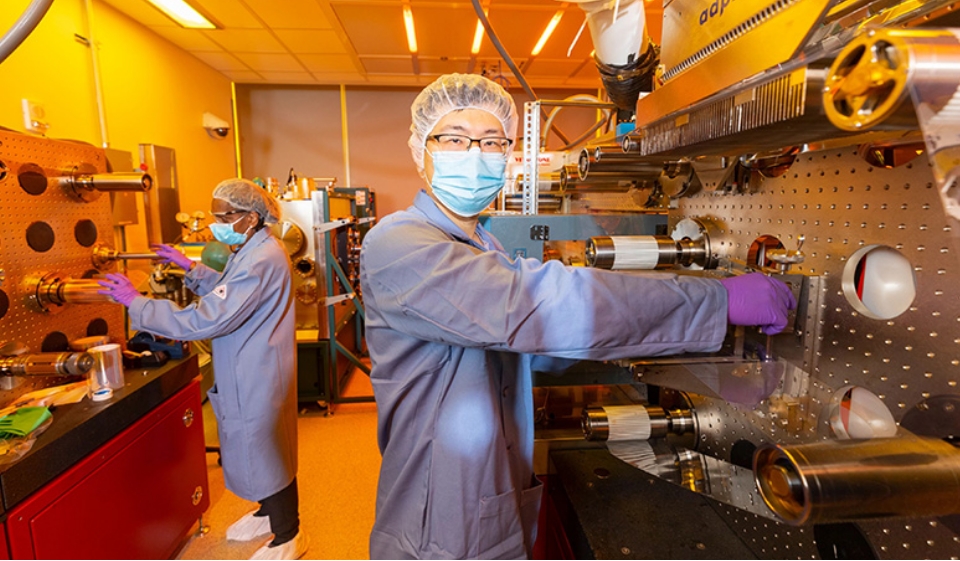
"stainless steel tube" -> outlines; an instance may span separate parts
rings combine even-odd
[[[155,253],[147,253],[117,253],[114,259],[125,260],[157,260],[161,258]]]
[[[627,192],[634,184],[634,180],[619,174],[612,178],[602,178],[592,177],[587,180],[580,180],[576,170],[574,166],[568,166],[560,170],[560,186],[563,191],[592,192]],[[574,167],[571,171],[567,167]]]
[[[0,357],[0,373],[5,375],[22,376],[46,376],[69,375],[82,375],[89,371],[95,363],[93,356],[85,352],[65,352],[61,353],[40,353],[8,357]]]
[[[585,148],[580,152],[577,169],[580,179],[584,180],[590,177],[598,177],[598,174],[619,174],[624,175],[626,179],[656,179],[663,171],[663,163],[658,161],[646,161],[637,156],[632,156],[626,159],[618,157],[601,155],[604,159],[598,159],[596,150],[592,152]]]
[[[92,189],[103,192],[123,192],[127,191],[142,192],[148,191],[152,186],[152,179],[149,174],[137,172],[121,172],[117,173],[80,175],[72,178],[73,182],[78,184],[85,189]]]
[[[883,517],[928,517],[960,513],[960,450],[943,440],[909,437],[850,441],[832,441],[790,446],[768,444],[758,449],[754,456],[753,465],[754,476],[762,498],[770,509],[787,523],[794,525]]]

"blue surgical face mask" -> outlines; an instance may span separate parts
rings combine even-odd
[[[209,225],[211,232],[216,239],[221,242],[228,245],[238,245],[244,243],[247,238],[246,232],[242,233],[234,231],[234,226],[244,217],[242,216],[230,224],[214,223]]]
[[[482,153],[478,147],[464,152],[440,151],[431,153],[434,170],[431,185],[434,194],[446,207],[458,215],[465,217],[476,216],[490,205],[503,187],[505,182],[506,156],[498,153]]]

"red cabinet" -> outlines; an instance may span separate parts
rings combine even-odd
[[[199,380],[194,380],[111,440],[8,512],[6,527],[10,553],[14,559],[165,559],[173,555],[209,503]]]

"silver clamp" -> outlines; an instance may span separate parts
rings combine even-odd
[[[314,231],[318,233],[324,233],[341,227],[353,223],[354,219],[351,217],[349,218],[340,219],[325,223],[320,224],[314,227]]]
[[[347,300],[351,300],[355,298],[355,293],[351,292],[346,294],[337,295],[325,298],[324,301],[324,306],[330,306]]]

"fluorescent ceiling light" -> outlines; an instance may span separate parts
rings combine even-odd
[[[409,5],[403,5],[403,14],[406,33],[407,36],[408,48],[411,53],[417,53],[417,44],[414,23],[412,12]]]
[[[476,55],[479,53],[481,47],[482,41],[484,34],[484,28],[481,21],[478,19],[472,46],[471,50],[471,54]]]
[[[531,53],[531,56],[537,56],[540,52],[551,35],[554,31],[564,14],[564,10],[559,10],[553,17]]]
[[[204,16],[195,8],[189,4],[184,0],[147,0],[153,5],[166,15],[185,28],[208,29],[215,29],[218,27]]]

